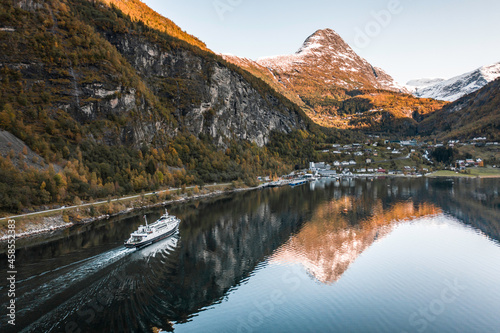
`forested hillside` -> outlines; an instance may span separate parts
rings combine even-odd
[[[442,140],[451,139],[472,139],[475,137],[485,137],[491,141],[496,141],[500,140],[500,79],[497,79],[479,90],[463,97],[453,103],[448,105],[441,110],[429,115],[419,125],[419,133],[422,135],[431,136]]]
[[[418,124],[424,117],[444,107],[448,102],[413,97],[412,95],[382,90],[373,90],[364,89],[351,91],[339,90],[335,97],[317,96],[306,99],[306,104],[313,106],[316,112],[308,114],[312,120],[323,126],[341,129],[361,130],[367,132],[406,137],[416,135]]]
[[[24,142],[31,153],[15,150],[10,142],[3,143],[7,150],[0,159],[0,210],[13,212],[39,205],[85,200],[186,184],[242,179],[251,184],[257,175],[288,171],[296,164],[314,158],[314,145],[319,142],[351,139],[354,133],[334,131],[326,132],[313,124],[294,103],[278,93],[266,83],[208,50],[204,45],[152,11],[143,10],[144,5],[138,1],[113,1],[111,7],[104,2],[81,0],[17,1],[0,0],[0,128],[13,134]]]

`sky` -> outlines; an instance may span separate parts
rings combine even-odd
[[[311,0],[305,1],[287,0],[142,0],[149,6],[159,13],[172,20],[185,31],[199,38],[214,52],[231,54],[255,60],[266,56],[295,53],[307,37],[319,29],[329,28],[334,30],[362,57],[373,65],[383,69],[401,83],[420,78],[451,78],[482,66],[500,62],[500,0],[488,0],[463,1],[457,0]]]

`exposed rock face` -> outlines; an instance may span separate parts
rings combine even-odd
[[[77,4],[70,1],[67,7],[58,2],[45,3],[34,0],[14,0],[14,6],[33,12],[48,25],[40,32],[57,53],[38,47],[38,53],[30,51],[25,45],[34,44],[26,27],[18,28],[3,27],[0,38],[3,47],[8,44],[9,33],[20,41],[14,48],[0,52],[0,68],[9,68],[6,72],[16,74],[26,92],[37,94],[46,93],[47,114],[54,119],[62,110],[80,123],[91,127],[82,138],[109,145],[124,144],[138,148],[145,144],[155,143],[162,144],[180,132],[188,132],[196,136],[210,137],[222,149],[232,140],[248,140],[262,146],[268,143],[272,131],[287,132],[306,127],[300,113],[285,106],[271,89],[263,88],[257,80],[251,83],[235,70],[227,67],[222,59],[204,48],[197,39],[184,33],[170,21],[156,14],[156,22],[175,37],[185,40],[187,45],[168,37],[129,30],[119,32],[91,21],[86,21],[71,11]],[[146,6],[139,1],[134,0],[129,2],[133,9]],[[83,31],[88,33],[88,41],[81,37]],[[79,21],[69,29],[67,22]],[[79,8],[90,12],[88,4]],[[106,1],[115,4],[114,0]]]
[[[17,71],[22,75],[26,89],[41,86],[43,90],[53,92],[51,106],[54,111],[63,110],[80,123],[90,123],[96,120],[110,117],[111,115],[129,117],[129,121],[119,128],[107,129],[99,136],[88,132],[88,138],[94,141],[104,143],[109,145],[126,144],[139,147],[144,143],[150,143],[160,130],[173,136],[173,130],[166,125],[164,121],[154,120],[151,103],[145,97],[138,94],[135,88],[125,87],[114,78],[104,78],[100,81],[88,82],[82,69],[77,66],[73,66],[56,70],[51,66],[42,62],[23,59],[15,59],[7,57],[7,59],[0,59],[0,69],[4,67]],[[139,120],[130,118],[130,111],[142,115]]]
[[[43,5],[41,1],[40,2],[36,0],[14,0],[14,3],[17,7],[27,11],[33,12],[43,7]]]
[[[26,166],[33,167],[40,169],[44,169],[49,166],[42,157],[34,152],[21,140],[12,134],[4,130],[0,130],[0,156],[6,158],[10,158],[14,165],[19,168],[22,168],[25,163]],[[56,165],[53,166],[59,171],[60,167]]]
[[[201,103],[187,112],[185,119],[185,124],[189,131],[197,135],[204,132],[216,139],[219,144],[223,144],[223,139],[235,136],[240,139],[249,140],[260,146],[268,144],[271,131],[289,132],[296,128],[302,127],[299,117],[290,113],[280,105],[279,101],[269,96],[265,99],[238,75],[215,63],[210,80],[210,85],[206,86],[207,90],[203,95]],[[214,113],[212,117],[205,116],[213,111]]]
[[[299,114],[284,107],[280,101],[271,95],[263,96],[239,74],[233,71],[216,61],[203,58],[183,49],[163,50],[159,45],[153,44],[129,35],[107,35],[108,40],[124,55],[149,85],[156,95],[171,100],[176,110],[176,115],[182,128],[197,136],[203,134],[211,136],[218,145],[223,146],[231,139],[242,139],[254,142],[261,147],[268,143],[272,131],[288,132],[305,126]],[[178,88],[170,89],[164,88],[169,84],[176,84]],[[192,100],[186,101],[183,97],[187,92]]]

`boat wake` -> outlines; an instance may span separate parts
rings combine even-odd
[[[21,332],[47,332],[58,331],[64,326],[68,316],[77,314],[85,306],[86,302],[98,299],[101,292],[113,286],[113,276],[119,275],[123,276],[128,287],[131,282],[129,277],[123,273],[138,265],[152,271],[148,278],[153,279],[156,272],[151,269],[154,262],[166,262],[171,254],[177,247],[179,239],[178,232],[172,236],[145,248],[138,249],[118,248],[101,254],[39,275],[37,279],[44,279],[44,283],[29,291],[29,286],[25,286],[18,301],[23,303],[22,310],[18,316],[35,317],[29,321],[32,323]],[[36,316],[37,310],[48,305],[53,308],[41,317]],[[62,318],[58,322],[54,323],[54,318]],[[63,274],[51,279],[54,274],[62,274]]]
[[[84,260],[57,268],[37,275],[34,279],[43,279],[46,281],[32,290],[27,290],[30,286],[22,285],[32,279],[30,278],[20,281],[18,302],[27,304],[20,312],[19,316],[36,308],[46,300],[52,298],[78,284],[87,278],[109,266],[126,256],[134,252],[134,249],[128,249],[120,247]],[[56,277],[53,275],[60,274],[61,270],[66,272]]]

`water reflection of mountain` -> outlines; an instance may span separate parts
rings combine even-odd
[[[31,326],[28,331],[46,331],[50,326],[55,331],[65,331],[67,326],[74,324],[83,331],[123,331],[150,332],[153,326],[166,328],[169,322],[185,322],[207,307],[224,300],[229,291],[246,282],[258,266],[267,259],[301,261],[318,280],[329,283],[337,280],[352,262],[377,239],[388,233],[395,221],[439,213],[440,209],[464,216],[463,220],[494,238],[498,236],[498,193],[490,186],[473,183],[457,184],[437,182],[424,179],[388,179],[370,181],[352,180],[341,182],[321,182],[316,184],[314,190],[309,187],[271,189],[238,194],[205,202],[195,202],[172,208],[171,213],[180,217],[182,221],[179,241],[173,246],[159,244],[154,249],[126,256],[93,277],[82,281],[62,298],[47,296],[46,311],[53,310]],[[103,243],[107,236],[123,238],[121,234],[129,232],[128,227],[123,230],[109,230],[109,234],[97,236]],[[470,192],[481,199],[479,207],[475,204],[465,192]],[[65,250],[55,248],[46,253],[58,253]],[[19,321],[22,327],[22,316]]]
[[[352,197],[343,199],[324,203],[317,208],[310,222],[305,225],[300,232],[295,235],[275,253],[272,260],[276,262],[300,263],[320,282],[329,284],[338,281],[351,264],[369,247],[378,239],[382,238],[392,230],[394,223],[440,213],[439,209],[431,204],[415,204],[411,201],[396,203],[384,210],[381,200],[377,200],[372,209],[372,215],[360,221],[359,225],[352,225],[348,222],[349,212],[362,203]]]
[[[500,198],[498,194],[499,187],[497,180],[469,180],[465,179],[445,180],[428,180],[410,181],[398,179],[392,179],[384,183],[386,190],[377,182],[358,183],[352,196],[339,198],[338,191],[334,192],[334,199],[317,207],[310,222],[306,224],[300,232],[294,236],[276,252],[272,259],[278,262],[293,262],[302,264],[315,278],[324,283],[332,283],[338,280],[351,264],[376,240],[390,232],[395,222],[412,219],[444,212],[481,231],[492,239],[500,241]],[[391,202],[391,198],[407,199],[407,202],[397,202],[391,206],[386,205]],[[351,181],[348,187],[353,187]],[[352,224],[352,220],[359,223]]]

